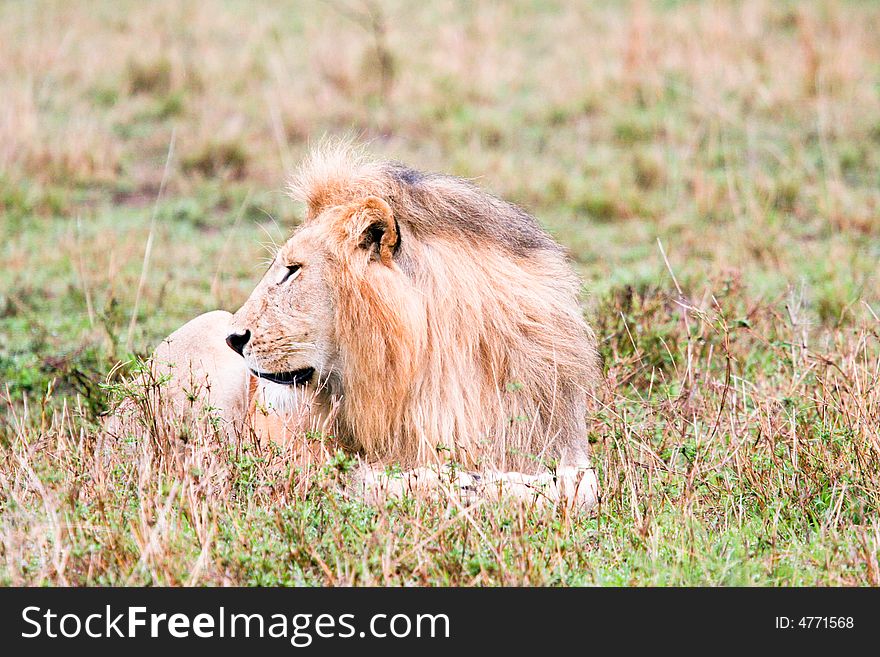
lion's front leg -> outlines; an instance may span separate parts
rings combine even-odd
[[[366,500],[376,503],[408,496],[418,497],[431,496],[452,496],[461,501],[468,504],[481,500],[492,500],[513,499],[527,504],[539,506],[563,506],[579,511],[589,511],[597,505],[599,492],[598,481],[593,467],[560,467],[556,472],[533,475],[517,472],[475,471],[464,471],[446,466],[428,466],[402,472],[392,472],[373,466],[364,466],[356,478],[356,486]]]
[[[590,467],[560,467],[553,473],[545,473],[537,475],[531,475],[514,472],[489,473],[482,487],[484,497],[492,499],[500,499],[504,497],[512,497],[525,501],[532,501],[538,504],[562,505],[586,511],[595,507],[598,502],[598,480],[594,469]]]

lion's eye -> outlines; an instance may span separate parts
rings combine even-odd
[[[287,266],[281,278],[278,283],[280,285],[285,283],[298,277],[301,271],[301,264],[292,264]]]

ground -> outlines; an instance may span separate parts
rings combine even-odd
[[[0,6],[0,469],[0,583],[21,584],[880,585],[880,335],[880,6],[869,2],[553,2],[234,2],[4,3]],[[380,509],[340,494],[333,482],[352,464],[343,454],[316,473],[290,469],[281,451],[216,441],[209,425],[174,434],[154,427],[115,445],[101,438],[99,415],[126,390],[124,380],[165,334],[204,310],[237,308],[260,277],[270,246],[292,231],[302,211],[284,195],[285,179],[310,144],[324,135],[354,134],[378,155],[467,177],[531,211],[568,250],[585,283],[584,312],[599,334],[607,386],[598,392],[590,438],[603,488],[603,502],[592,516],[495,503],[466,508],[453,502],[390,502]]]

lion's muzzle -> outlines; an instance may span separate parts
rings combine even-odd
[[[246,330],[242,333],[238,333],[234,332],[229,334],[226,338],[227,345],[234,351],[243,357],[243,350],[250,339],[251,335],[250,330]]]
[[[303,385],[309,382],[313,376],[315,371],[311,366],[293,371],[283,372],[262,372],[250,369],[254,376],[282,385]]]

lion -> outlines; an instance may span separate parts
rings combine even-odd
[[[590,507],[599,494],[588,445],[588,401],[601,381],[595,335],[585,321],[579,302],[581,284],[562,249],[529,213],[456,177],[417,171],[402,164],[370,158],[349,144],[338,143],[314,150],[295,176],[289,191],[307,207],[303,222],[275,255],[261,281],[234,316],[218,310],[193,320],[163,341],[154,358],[205,384],[210,402],[234,433],[246,422],[265,438],[284,442],[315,428],[374,468],[360,479],[370,489],[403,491],[450,481],[470,491],[552,488],[551,497],[570,496]],[[408,474],[395,482],[383,473],[393,463]],[[186,385],[173,375],[171,392],[181,398]]]

